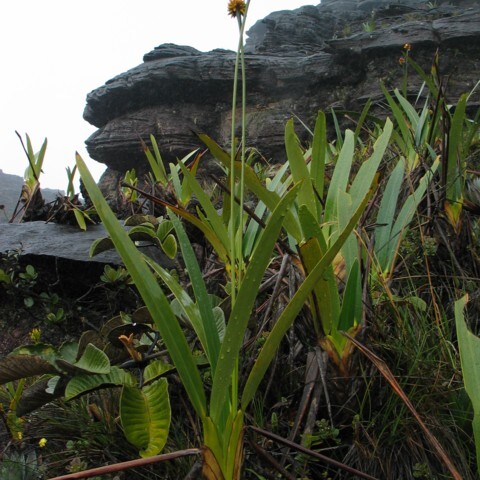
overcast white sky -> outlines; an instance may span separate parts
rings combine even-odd
[[[27,161],[15,132],[30,134],[35,151],[39,149],[44,138],[48,137],[48,146],[41,181],[42,187],[65,189],[67,184],[65,167],[74,165],[74,153],[77,149],[87,161],[88,157],[83,141],[96,129],[82,119],[86,96],[92,90],[102,85],[109,79],[141,63],[143,55],[162,43],[173,43],[192,46],[202,51],[220,48],[237,49],[237,22],[226,14],[228,0],[87,0],[77,1],[55,0],[2,0],[0,6],[0,49],[2,68],[0,79],[0,167],[4,172],[23,176]],[[296,0],[251,0],[248,22],[249,26],[273,11],[297,8],[306,4],[318,4],[320,1]],[[102,173],[104,166],[90,159],[88,163],[96,179]]]

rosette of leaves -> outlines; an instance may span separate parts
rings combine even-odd
[[[172,232],[173,226],[171,221],[162,217],[157,217],[150,215],[135,214],[124,221],[126,227],[131,227],[128,233],[129,237],[138,245],[142,244],[146,245],[150,244],[155,246],[162,250],[168,258],[173,259],[177,253],[177,242]],[[90,249],[90,256],[94,256],[108,250],[114,249],[115,247],[110,237],[104,237],[93,242]]]
[[[175,367],[158,358],[158,335],[151,325],[152,320],[146,309],[142,307],[131,316],[121,315],[114,317],[105,324],[99,332],[93,330],[84,332],[79,341],[66,343],[57,348],[47,344],[28,345],[19,347],[0,361],[0,385],[26,378],[33,379],[29,387],[23,389],[22,394],[16,403],[15,415],[22,416],[58,398],[72,400],[85,394],[103,388],[120,387],[122,391],[119,408],[123,429],[127,440],[138,448],[141,456],[151,456],[159,453],[165,444],[168,434],[171,415],[166,374]]]

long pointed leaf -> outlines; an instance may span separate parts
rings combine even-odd
[[[225,391],[231,383],[231,376],[243,342],[246,328],[250,317],[253,305],[258,293],[258,289],[266,269],[271,259],[271,253],[276,242],[286,214],[293,203],[300,185],[296,185],[281,201],[270,217],[258,243],[253,253],[252,258],[247,268],[228,322],[224,340],[220,352],[220,360],[213,381],[211,399],[211,416],[214,421],[220,418],[225,399]]]
[[[280,196],[276,193],[270,191],[263,186],[252,168],[248,165],[244,165],[244,175],[245,185],[256,195],[259,200],[263,201],[272,212],[280,201]],[[225,168],[230,168],[230,155],[226,152],[214,141],[209,136],[202,134],[198,134],[200,139],[209,149],[212,154],[219,161],[223,164]],[[284,224],[286,229],[293,237],[299,241],[301,240],[301,234],[300,227],[291,213],[289,211],[286,216]],[[242,164],[237,161],[234,166],[235,168],[235,174],[237,178],[241,178]]]
[[[316,218],[317,216],[315,196],[309,171],[306,164],[298,139],[295,133],[293,119],[290,119],[287,123],[285,129],[285,144],[288,161],[292,175],[293,180],[295,183],[302,182],[297,199],[297,204],[306,206]]]
[[[480,338],[472,333],[467,327],[464,316],[464,309],[468,301],[468,295],[466,295],[455,302],[455,317],[463,379],[466,391],[471,401],[474,412],[474,417],[472,422],[476,448],[477,464],[477,469],[480,473]]]
[[[324,193],[324,184],[325,168],[327,153],[327,133],[325,112],[319,111],[317,117],[313,135],[311,161],[310,173],[315,191],[316,195],[323,199]],[[317,219],[322,212],[323,208],[319,201],[317,201]]]
[[[198,415],[203,418],[206,413],[206,399],[202,381],[186,339],[172,311],[168,301],[147,264],[117,220],[104,198],[80,155],[77,154],[76,159],[79,171],[98,214],[102,220],[115,246],[137,287],[154,320],[180,376],[188,396]]]
[[[221,215],[218,214],[209,197],[196,179],[184,165],[180,161],[179,166],[183,173],[186,181],[202,207],[206,215],[206,217],[213,230],[228,252],[229,244],[228,233],[226,228],[221,219]]]
[[[282,339],[303,307],[306,300],[312,291],[314,287],[325,271],[331,264],[345,241],[357,224],[359,219],[365,208],[376,186],[374,185],[363,200],[354,214],[346,227],[340,234],[335,242],[329,249],[312,271],[305,279],[282,313],[274,327],[270,333],[250,373],[245,386],[241,400],[241,407],[244,412],[253,398],[269,366]]]
[[[362,164],[349,190],[349,193],[352,198],[353,209],[355,210],[356,208],[361,202],[370,188],[373,180],[378,170],[378,168],[387,148],[393,128],[392,122],[387,118],[382,133],[376,141],[374,145],[374,151],[370,158],[364,162]]]

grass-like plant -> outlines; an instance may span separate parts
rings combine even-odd
[[[225,160],[230,177],[229,210],[228,217],[218,213],[188,170],[180,164],[183,173],[202,206],[204,213],[199,212],[202,223],[211,224],[213,243],[219,245],[217,253],[224,262],[231,277],[231,309],[224,333],[218,327],[210,297],[204,284],[189,241],[172,207],[170,214],[193,287],[194,298],[188,296],[162,268],[140,254],[109,208],[81,158],[77,154],[77,165],[90,196],[114,244],[151,314],[181,379],[186,392],[203,426],[203,473],[206,478],[240,479],[243,460],[243,438],[244,416],[286,331],[290,327],[309,296],[350,236],[372,193],[376,167],[366,168],[361,181],[357,181],[349,208],[342,213],[342,220],[329,242],[310,265],[306,278],[287,306],[270,333],[250,371],[243,389],[238,380],[238,363],[241,355],[243,340],[264,273],[268,266],[282,227],[289,224],[294,232],[302,228],[292,212],[308,209],[313,197],[309,195],[312,184],[309,175],[296,175],[291,185],[281,196],[266,189],[251,176],[242,151],[237,161],[233,137],[231,155],[220,151],[221,160]],[[204,386],[192,353],[170,303],[160,287],[150,267],[159,274],[170,289],[193,327],[209,361],[212,378],[212,387],[209,395]],[[242,207],[243,188],[249,188],[265,202],[270,211],[253,248],[247,264],[243,263],[243,250],[244,215]],[[238,64],[242,58],[244,21],[249,3],[231,2],[231,8],[237,15],[241,31]],[[295,149],[294,158],[288,158],[292,170],[302,168],[303,156],[299,158]],[[294,150],[293,125],[287,125],[287,150]],[[375,156],[375,162],[381,159],[380,147]],[[338,218],[332,215],[331,222],[338,222]],[[237,206],[237,193],[240,200]]]

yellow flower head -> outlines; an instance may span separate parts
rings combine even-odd
[[[228,14],[234,18],[238,15],[236,14],[243,16],[245,13],[246,9],[246,5],[245,1],[241,0],[229,0],[228,7]]]
[[[40,448],[44,448],[46,446],[47,440],[46,438],[41,438],[38,443],[38,444]]]
[[[30,339],[33,344],[36,344],[40,342],[41,336],[41,330],[38,328],[34,328],[29,334]]]
[[[410,51],[412,47],[411,44],[407,43],[405,43],[403,47],[404,50],[408,52]]]

